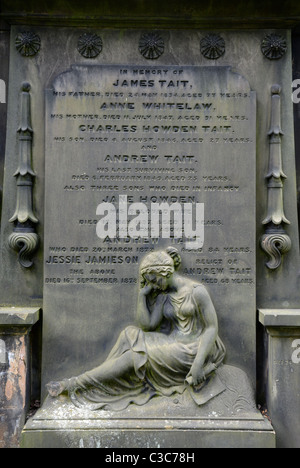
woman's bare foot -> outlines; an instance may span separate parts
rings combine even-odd
[[[66,390],[67,388],[64,381],[52,381],[47,384],[46,383],[46,387],[50,396],[52,397],[56,397],[58,396]]]

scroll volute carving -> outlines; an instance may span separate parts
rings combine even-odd
[[[22,85],[20,99],[20,124],[17,131],[19,146],[19,156],[18,167],[14,175],[17,181],[16,198],[16,206],[14,214],[9,221],[14,224],[13,232],[9,238],[9,244],[11,248],[17,252],[20,264],[25,268],[30,268],[33,264],[31,258],[38,245],[38,236],[35,231],[35,226],[38,222],[33,210],[33,183],[36,176],[32,168],[32,146],[33,132],[31,122],[30,84],[24,82]]]

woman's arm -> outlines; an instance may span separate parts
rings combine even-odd
[[[199,308],[201,311],[204,327],[199,340],[198,351],[188,376],[192,376],[192,382],[195,386],[199,384],[205,379],[204,368],[204,364],[217,338],[218,332],[218,321],[216,312],[210,296],[208,292],[204,286],[200,286],[194,289],[194,296]]]
[[[147,296],[153,292],[152,286],[147,285],[140,290],[139,294],[137,310],[137,321],[139,326],[144,330],[148,331],[152,331],[156,329],[160,323],[162,319],[163,315],[163,305],[164,301],[161,300],[160,296],[157,297],[154,307],[152,312],[150,312],[147,302]]]

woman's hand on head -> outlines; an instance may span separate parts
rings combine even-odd
[[[140,294],[144,296],[146,296],[150,294],[153,290],[153,285],[151,284],[147,284],[140,290]]]

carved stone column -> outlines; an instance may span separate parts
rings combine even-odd
[[[23,83],[21,91],[20,125],[18,129],[19,151],[19,165],[17,170],[14,175],[17,180],[17,196],[15,213],[9,221],[15,225],[13,232],[9,238],[9,244],[11,248],[17,251],[20,264],[25,268],[30,268],[33,264],[31,257],[38,245],[38,236],[35,232],[35,225],[39,222],[33,212],[33,183],[35,174],[31,166],[31,159],[33,131],[31,125],[30,94],[29,93],[31,87],[29,83]]]
[[[266,264],[269,269],[274,270],[280,266],[282,260],[282,256],[291,249],[291,240],[284,230],[284,224],[290,224],[284,213],[283,190],[283,180],[287,178],[282,169],[281,139],[284,134],[281,128],[281,96],[280,98],[281,88],[279,85],[273,85],[271,92],[272,96],[271,127],[269,133],[269,144],[270,148],[269,163],[269,169],[266,178],[268,181],[267,185],[268,191],[268,198],[267,215],[262,224],[267,228],[261,240],[261,246],[270,258]]]
[[[19,438],[25,422],[25,416],[30,404],[31,386],[31,341],[30,332],[32,327],[39,319],[40,309],[36,308],[0,308],[0,448],[13,448],[19,446]]]

